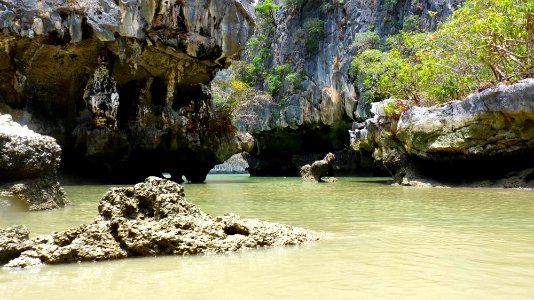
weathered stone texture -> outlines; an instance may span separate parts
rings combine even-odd
[[[321,160],[317,160],[311,164],[307,164],[302,167],[300,171],[300,174],[304,182],[323,182],[325,181],[321,178],[327,174],[327,172],[332,169],[333,161],[334,163],[335,158],[334,154],[329,153]]]
[[[383,163],[399,183],[414,185],[418,182],[433,182],[432,186],[447,183],[470,185],[477,181],[482,186],[534,187],[533,157],[534,149],[534,79],[526,79],[512,85],[502,85],[473,94],[462,101],[454,101],[433,107],[413,107],[401,116],[398,122],[387,121],[379,108],[380,104],[376,104],[375,117],[367,120],[365,128],[351,131],[351,142],[354,149],[372,152],[375,159]]]
[[[5,0],[0,3],[0,112],[12,114],[15,120],[38,132],[55,137],[63,149],[65,165],[70,166],[70,171],[76,173],[83,169],[83,175],[113,181],[141,180],[147,176],[170,172],[178,179],[185,175],[189,181],[202,181],[209,170],[232,155],[250,148],[250,139],[237,135],[229,120],[214,111],[210,91],[206,87],[216,71],[229,65],[231,60],[238,57],[253,29],[254,24],[251,5],[247,0],[207,0],[185,1],[139,0],[123,1],[101,0],[67,0],[20,1]]]
[[[276,27],[271,46],[272,56],[266,64],[267,70],[281,64],[289,64],[294,72],[300,72],[305,76],[297,89],[289,83],[284,81],[276,100],[264,95],[256,97],[248,106],[236,113],[236,125],[239,129],[253,133],[257,145],[247,160],[253,173],[267,175],[278,175],[283,174],[298,175],[298,169],[291,164],[291,155],[318,155],[322,157],[327,153],[347,150],[349,142],[349,135],[338,135],[337,128],[350,126],[353,121],[363,120],[369,117],[369,104],[361,100],[362,87],[355,86],[349,72],[351,61],[357,50],[353,44],[356,36],[362,32],[373,30],[382,36],[397,33],[406,17],[414,15],[420,17],[422,28],[433,29],[438,21],[443,20],[452,13],[461,0],[429,0],[397,1],[393,8],[388,9],[384,1],[372,0],[363,0],[327,1],[311,0],[298,2],[300,6],[279,1],[280,7],[275,16]],[[285,158],[276,162],[271,151],[263,150],[280,142],[276,139],[268,139],[272,132],[285,133],[290,140],[298,130],[305,135],[315,130],[317,134],[322,134],[330,128],[329,134],[324,143],[307,145],[305,149],[291,147],[280,155]],[[307,49],[306,42],[305,21],[315,18],[323,21],[324,37],[318,40],[318,49]],[[356,171],[372,173],[374,168],[360,168]],[[283,172],[267,166],[282,164]],[[428,11],[433,11],[437,14],[431,18]]]
[[[243,219],[233,214],[227,214],[221,217],[211,217],[184,198],[183,187],[171,181],[150,176],[143,182],[127,188],[113,188],[103,196],[98,207],[99,215],[93,222],[63,232],[37,237],[25,242],[22,251],[2,252],[2,240],[0,240],[0,258],[11,259],[3,268],[22,268],[37,267],[43,264],[71,263],[81,261],[95,261],[140,256],[204,254],[222,253],[260,247],[295,245],[316,241],[320,235],[312,231],[287,225],[272,223],[251,219]],[[14,240],[8,247],[17,249],[19,242]]]
[[[30,130],[13,121],[10,115],[0,115],[0,197],[4,199],[0,204],[11,206],[14,201],[31,210],[42,210],[62,207],[70,203],[58,182],[57,173],[61,158],[61,149],[53,138],[41,135]]]

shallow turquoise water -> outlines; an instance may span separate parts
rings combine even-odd
[[[383,180],[364,178],[341,178],[332,184],[304,184],[297,178],[253,178],[243,175],[209,175],[207,184],[185,185],[186,197],[212,215],[234,212],[242,216],[292,224],[328,233],[328,237],[309,246],[257,250],[227,255],[144,258],[46,267],[36,272],[23,271],[11,272],[0,271],[0,299],[328,299],[534,299],[534,191],[495,189],[439,189],[390,186]],[[93,220],[100,196],[110,187],[104,186],[67,186],[66,191],[76,205],[59,211],[34,213],[7,211],[0,211],[0,226],[27,224],[34,235],[62,230]]]

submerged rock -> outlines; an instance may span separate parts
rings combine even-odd
[[[315,161],[312,165],[306,164],[301,169],[300,174],[304,182],[323,182],[325,181],[321,178],[326,175],[329,170],[331,170],[335,157],[333,153],[329,153],[323,158],[325,159]],[[332,179],[327,180],[332,182]]]
[[[0,115],[0,197],[8,200],[0,201],[0,204],[9,205],[14,201],[22,204],[30,210],[39,210],[59,208],[69,204],[63,189],[59,185],[56,173],[60,162],[61,149],[53,138],[41,135],[30,130],[13,121],[10,115]]]
[[[503,85],[471,95],[462,101],[453,101],[436,107],[413,107],[401,116],[398,122],[387,122],[378,112],[373,119],[367,120],[365,129],[351,131],[351,143],[356,150],[371,151],[375,159],[382,162],[400,184],[413,185],[472,185],[534,188],[534,120],[534,79],[525,79],[513,85]]]
[[[221,217],[212,217],[185,199],[183,187],[171,181],[150,176],[143,182],[127,188],[113,188],[103,196],[98,207],[99,215],[94,222],[59,233],[37,237],[30,240],[25,250],[7,263],[4,268],[21,268],[38,266],[44,264],[52,264],[106,260],[139,256],[206,254],[230,252],[245,249],[270,246],[296,245],[314,241],[319,238],[319,234],[312,231],[287,225],[266,222],[253,219],[243,219],[233,214],[227,214]]]

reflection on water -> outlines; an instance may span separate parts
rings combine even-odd
[[[434,189],[395,187],[368,179],[342,178],[331,184],[302,184],[298,178],[252,178],[242,175],[210,175],[207,184],[185,186],[187,198],[211,214],[218,215],[231,211],[240,215],[301,226],[329,233],[328,238],[310,246],[258,250],[228,255],[144,258],[46,267],[37,272],[0,272],[0,299],[171,299],[418,299],[532,299],[534,290],[534,191],[488,189]],[[91,221],[95,216],[99,198],[109,188],[105,186],[70,186],[65,189],[76,206],[59,211],[31,213],[0,211],[0,226],[26,223],[34,234],[61,230]]]

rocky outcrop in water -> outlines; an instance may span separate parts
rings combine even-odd
[[[3,264],[19,256],[20,254],[25,248],[29,239],[29,233],[28,229],[24,226],[19,225],[10,227],[4,229],[0,227],[0,264]]]
[[[0,204],[11,205],[15,202],[31,210],[41,210],[58,208],[70,204],[63,190],[59,185],[56,173],[60,162],[61,149],[53,138],[38,134],[12,121],[11,115],[0,115],[0,198],[4,199]]]
[[[237,134],[228,116],[214,111],[208,85],[217,70],[228,66],[231,60],[238,57],[254,27],[250,3],[246,0],[213,0],[181,1],[145,0],[119,1],[66,0],[20,1],[4,0],[0,4],[0,112],[11,113],[16,121],[40,133],[55,137],[63,150],[63,161],[68,171],[81,175],[113,181],[141,180],[150,174],[172,173],[174,178],[181,178],[184,174],[190,182],[202,181],[209,170],[229,157],[252,147],[250,135]]]
[[[354,85],[349,74],[351,61],[356,52],[354,41],[359,32],[374,31],[383,36],[396,33],[408,17],[416,16],[422,28],[428,30],[435,28],[437,22],[450,15],[462,0],[433,0],[389,1],[389,6],[383,1],[369,0],[321,1],[323,0],[276,2],[281,5],[275,16],[276,27],[269,50],[273,53],[265,61],[266,70],[272,70],[276,65],[289,64],[292,72],[304,75],[302,79],[297,85],[284,81],[276,98],[264,95],[257,97],[245,108],[236,113],[236,126],[242,130],[253,133],[256,143],[255,148],[247,158],[253,173],[264,175],[297,175],[300,168],[292,165],[293,155],[323,155],[328,152],[347,151],[350,142],[347,132],[353,121],[363,120],[369,117],[369,104],[360,100],[361,88]],[[306,21],[320,20],[324,34],[317,37],[310,37],[305,29]],[[373,174],[375,168],[363,167],[369,164],[357,164],[359,173]],[[307,135],[320,137],[319,143],[306,143]],[[317,47],[308,47],[309,38],[317,43]],[[284,172],[277,172],[277,168],[269,168],[270,165],[278,165]],[[370,157],[364,153],[361,161],[369,161]],[[305,144],[301,148],[297,143]]]
[[[335,158],[334,154],[329,153],[321,160],[314,161],[311,165],[307,164],[302,167],[300,171],[300,174],[304,182],[323,182],[325,181],[321,178],[326,175],[330,169],[331,170],[333,162],[334,162]]]
[[[185,200],[183,188],[174,182],[150,176],[143,182],[127,188],[113,188],[103,196],[98,207],[99,215],[94,222],[62,232],[38,237],[20,242],[25,245],[15,258],[0,248],[0,257],[12,258],[3,268],[20,268],[33,267],[45,264],[69,263],[83,261],[97,261],[140,256],[207,254],[229,252],[252,248],[289,245],[297,245],[314,241],[319,238],[319,234],[311,231],[286,225],[266,222],[253,219],[243,219],[233,214],[227,214],[221,217],[211,217],[193,204]],[[8,247],[17,249],[16,241]]]
[[[455,101],[434,107],[413,107],[401,116],[398,122],[389,120],[379,113],[379,105],[376,106],[374,119],[367,119],[365,129],[357,129],[352,132],[352,146],[358,150],[371,151],[374,158],[383,163],[399,184],[414,185],[467,185],[517,187],[534,187],[534,79],[525,79],[513,85],[501,85],[469,96],[462,101]]]

